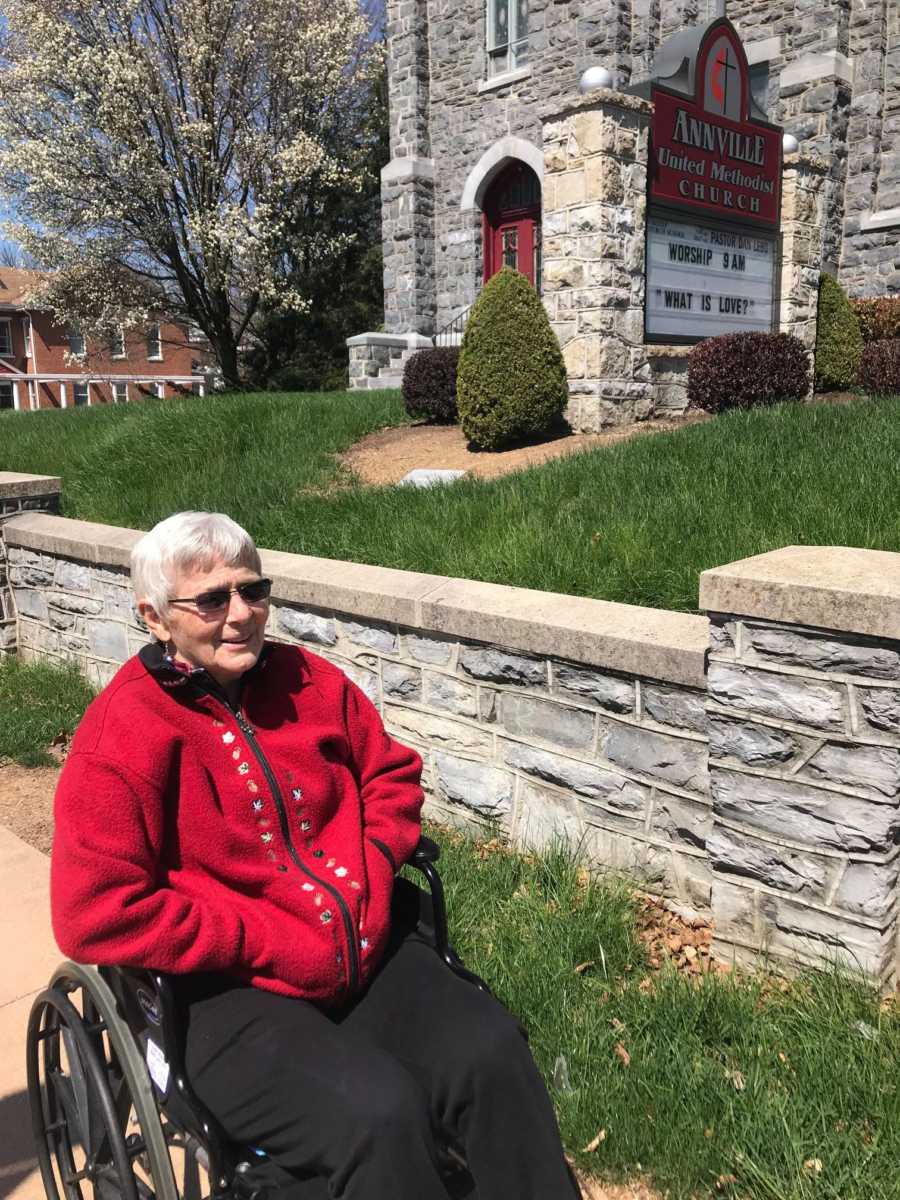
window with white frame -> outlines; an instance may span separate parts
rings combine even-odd
[[[12,322],[6,318],[0,321],[0,356],[5,357],[12,357]]]
[[[115,404],[127,403],[128,399],[128,389],[127,382],[121,382],[117,381],[113,383],[113,400]]]
[[[487,27],[488,75],[495,76],[525,66],[528,61],[528,0],[487,0]]]
[[[15,409],[13,385],[7,382],[0,382],[0,410],[7,409]]]
[[[85,382],[77,383],[73,383],[73,402],[75,406],[84,406],[90,404],[89,388],[89,384]]]
[[[147,359],[151,361],[160,361],[163,357],[161,330],[159,324],[155,324],[150,326],[147,331],[146,339],[147,353]]]
[[[26,358],[33,358],[32,327],[30,317],[25,317],[22,321],[23,340],[25,349]]]
[[[113,332],[110,338],[109,346],[110,356],[114,359],[124,359],[126,356],[126,346],[124,330],[120,328]]]
[[[69,352],[73,357],[84,357],[86,352],[85,339],[83,333],[79,330],[71,327],[68,332]]]

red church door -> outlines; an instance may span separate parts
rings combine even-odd
[[[484,257],[484,278],[485,282],[506,265],[525,275],[534,286],[540,289],[541,251],[541,197],[539,180],[533,170],[525,164],[517,161],[506,167],[491,184],[486,194],[483,209]]]

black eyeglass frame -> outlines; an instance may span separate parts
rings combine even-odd
[[[272,579],[262,578],[246,582],[229,589],[223,588],[211,589],[194,597],[180,598],[169,598],[168,604],[190,604],[195,606],[200,614],[209,615],[227,609],[231,595],[238,594],[249,606],[258,606],[268,601],[271,595]],[[255,596],[245,594],[262,586],[264,590],[261,595]],[[213,597],[220,597],[215,603]]]

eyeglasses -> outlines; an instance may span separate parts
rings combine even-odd
[[[232,595],[237,594],[250,606],[263,605],[271,594],[272,582],[268,577],[240,584],[232,589],[222,588],[209,590],[194,597],[169,599],[169,604],[193,604],[201,614],[213,614],[227,609]]]

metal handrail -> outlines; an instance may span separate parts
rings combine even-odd
[[[458,345],[465,328],[472,306],[471,304],[434,335],[434,346],[451,346]]]

